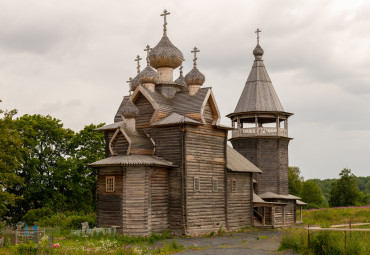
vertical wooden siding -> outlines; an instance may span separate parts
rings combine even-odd
[[[251,208],[252,196],[251,188],[252,182],[252,173],[234,173],[228,172],[227,175],[227,220],[229,229],[234,229],[253,225],[252,224],[252,206]],[[232,193],[232,180],[236,180],[236,191]]]
[[[151,193],[150,202],[151,205],[150,210],[150,219],[149,217],[152,232],[160,233],[168,229],[168,200],[169,196],[168,191],[168,170],[163,168],[152,168],[149,179],[150,187],[150,195]]]
[[[176,234],[184,234],[184,206],[182,184],[183,165],[182,160],[184,154],[183,141],[183,131],[181,126],[177,126],[173,127],[165,127],[145,129],[153,139],[156,145],[155,150],[155,155],[163,158],[173,163],[176,167],[170,169],[168,174],[169,204],[169,214],[168,221],[171,231]]]
[[[187,126],[186,129],[186,176],[187,228],[187,233],[192,234],[217,230],[222,226],[226,229],[225,212],[225,189],[224,185],[225,169],[225,161],[224,157],[225,147],[225,132],[208,128]],[[194,177],[199,177],[200,181],[200,191],[194,191]],[[218,191],[212,191],[212,181],[215,177],[218,181]]]
[[[124,189],[125,193],[125,199],[123,203],[123,212],[125,220],[123,228],[123,232],[132,235],[145,235],[151,231],[148,225],[148,210],[149,206],[148,199],[148,169],[141,167],[126,167],[126,180]]]

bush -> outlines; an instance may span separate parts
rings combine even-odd
[[[38,247],[36,243],[31,242],[29,243],[20,243],[16,246],[17,252],[18,254],[22,255],[26,254],[29,255],[38,254]]]
[[[338,233],[335,233],[327,231],[319,231],[318,233],[312,234],[310,240],[309,244],[309,248],[315,253],[313,254],[324,255],[338,255],[342,254],[341,251],[340,246],[340,242],[338,238]]]
[[[23,217],[22,220],[26,222],[25,223],[29,225],[33,225],[40,220],[45,217],[49,217],[49,216],[53,215],[53,211],[49,208],[48,207],[45,207],[37,209],[32,209],[27,212]]]

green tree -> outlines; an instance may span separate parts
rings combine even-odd
[[[301,195],[303,201],[307,203],[308,203],[308,208],[319,208],[322,206],[324,197],[323,199],[322,191],[318,185],[317,184],[317,183],[311,180],[306,180],[303,184]]]
[[[67,158],[70,152],[70,142],[74,135],[73,131],[69,129],[64,129],[61,121],[50,116],[32,115],[24,115],[14,121],[16,129],[20,132],[23,145],[25,150],[22,155],[24,163],[21,168],[16,173],[22,177],[27,185],[18,188],[13,191],[24,196],[24,201],[20,202],[14,207],[13,215],[20,217],[29,210],[48,206],[52,208],[61,209],[67,198],[63,198],[59,192],[58,183],[56,183],[54,176],[58,175],[60,169],[60,165],[65,164]]]
[[[105,124],[93,125],[95,124],[90,124],[74,136],[70,143],[71,151],[71,155],[64,169],[68,173],[69,179],[64,178],[65,174],[62,174],[60,180],[66,182],[65,187],[67,187],[66,195],[69,200],[69,205],[71,210],[75,210],[94,211],[96,206],[97,186],[97,169],[88,167],[89,164],[104,158],[105,154],[105,142],[103,133],[95,131],[95,129],[104,125]],[[83,201],[81,201],[81,197],[85,197]]]
[[[330,197],[329,203],[333,207],[342,206],[349,206],[358,204],[362,204],[361,198],[362,199],[360,191],[357,187],[356,180],[356,175],[352,174],[350,169],[344,168],[340,173],[341,178],[331,184]]]
[[[23,162],[22,159],[22,142],[17,131],[13,129],[13,117],[17,112],[16,110],[6,111],[0,109],[0,115],[2,116],[0,119],[0,217],[8,211],[8,207],[14,205],[15,201],[21,197],[21,195],[17,195],[9,191],[16,185],[21,186],[23,182],[21,178],[15,172],[20,169]]]
[[[299,196],[301,192],[302,188],[303,181],[304,181],[303,177],[300,176],[301,173],[299,167],[289,167],[288,169],[289,187],[289,193],[293,195]]]

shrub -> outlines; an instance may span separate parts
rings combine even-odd
[[[48,207],[45,207],[37,209],[32,209],[30,210],[23,216],[22,220],[26,222],[26,224],[31,225],[33,225],[40,220],[45,217],[49,217],[49,216],[53,215],[53,211],[49,208]]]
[[[301,234],[299,229],[294,229],[296,230],[290,229],[289,230],[285,230],[278,250],[280,251],[284,250],[291,249],[296,252],[300,252],[303,248],[304,244],[303,243],[303,239],[301,238]]]
[[[338,255],[342,254],[340,246],[340,241],[338,238],[338,233],[335,233],[327,231],[319,231],[319,232],[312,234],[310,240],[309,244],[309,248],[315,253],[313,254],[322,255]]]

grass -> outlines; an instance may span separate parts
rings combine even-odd
[[[13,246],[7,243],[5,248],[0,249],[0,255],[17,254],[53,254],[57,255],[76,254],[105,254],[103,255],[112,254],[139,255],[149,254],[162,255],[177,252],[184,250],[183,246],[178,244],[176,239],[169,242],[165,241],[161,247],[152,245],[157,241],[171,238],[168,232],[161,234],[157,234],[153,233],[150,237],[131,237],[122,235],[112,236],[97,236],[85,238],[86,237],[69,236],[66,238],[54,238],[54,242],[50,246],[48,235],[41,239],[39,243],[30,242],[28,243],[21,243],[16,246]]]
[[[351,223],[360,222],[370,222],[370,206],[366,206],[362,207],[342,208],[333,208],[317,209],[303,210],[303,224],[326,226],[338,224],[348,223],[353,222]],[[299,217],[299,215],[296,216]]]
[[[325,255],[334,254],[355,254],[370,254],[370,232],[347,232],[346,237],[343,231],[310,231],[310,242],[308,242],[308,231],[303,228],[289,228],[284,230],[283,236],[280,245],[279,250],[291,249],[302,254],[320,254]],[[328,227],[332,225],[359,222],[370,222],[370,207],[363,208],[334,208],[314,210],[306,210],[303,212],[304,224],[317,225],[323,227]],[[361,228],[369,228],[370,226],[361,226]]]

